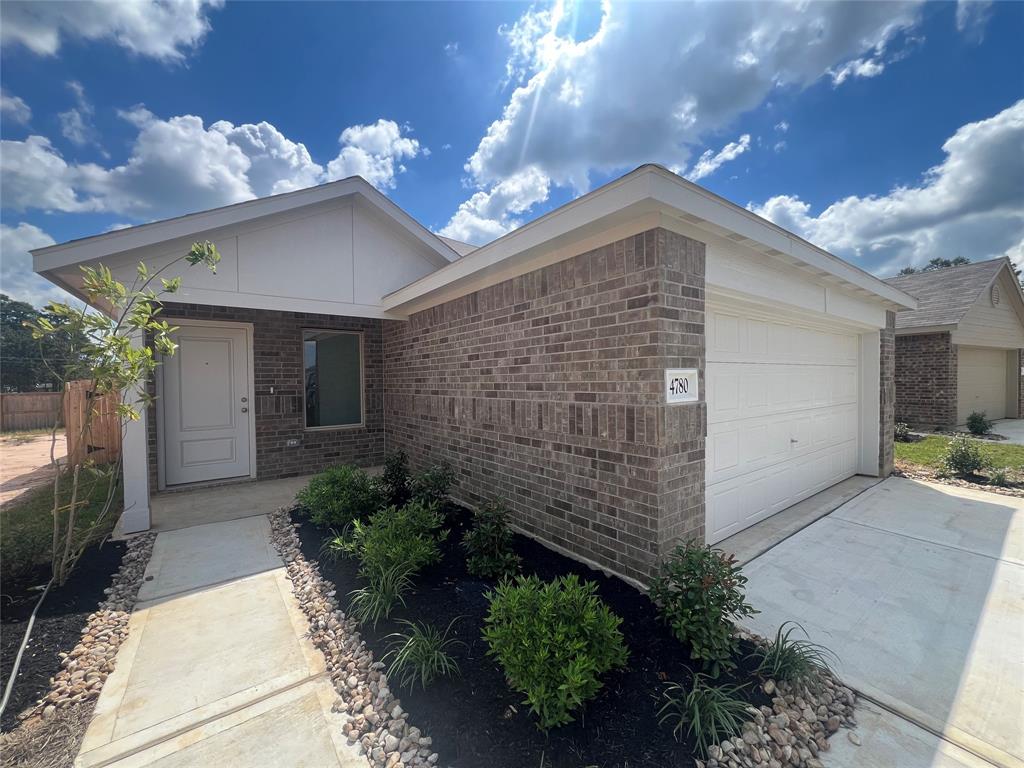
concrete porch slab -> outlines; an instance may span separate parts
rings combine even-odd
[[[718,543],[716,547],[734,556],[739,564],[745,564],[817,520],[840,507],[866,490],[882,482],[880,478],[857,475],[840,482]]]
[[[240,518],[267,514],[293,502],[297,492],[308,484],[310,476],[302,476],[272,480],[243,482],[207,487],[183,488],[153,495],[150,500],[151,518],[151,529],[155,531],[170,531],[197,525],[228,521]]]
[[[213,585],[281,567],[283,563],[270,543],[270,525],[265,515],[193,527],[162,533],[157,537],[138,596],[138,602],[143,603],[173,594]]]
[[[995,421],[992,431],[1007,438],[1007,442],[1020,445],[1024,445],[1024,419],[1004,419]]]
[[[1020,552],[1024,499],[891,477],[828,517],[823,518],[747,564],[747,599],[762,611],[745,623],[756,632],[770,637],[784,620],[798,620],[814,640],[831,648],[839,657],[838,673],[845,682],[912,722],[997,765],[1024,765],[1024,613],[1024,566],[1011,554]]]

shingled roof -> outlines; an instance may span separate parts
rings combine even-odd
[[[990,286],[1002,268],[1009,265],[1008,259],[1001,258],[913,274],[893,277],[885,280],[888,284],[917,298],[919,307],[915,310],[901,311],[896,314],[896,329],[954,325],[958,324],[982,292]]]

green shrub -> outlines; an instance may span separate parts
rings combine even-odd
[[[410,477],[408,469],[408,459],[404,451],[396,451],[386,455],[384,469],[380,479],[380,486],[386,497],[388,505],[403,506],[409,499],[409,485]]]
[[[1005,487],[1009,485],[1009,478],[1008,474],[1010,470],[1008,467],[1001,467],[997,468],[992,468],[989,473],[989,479],[991,484],[998,487]]]
[[[754,614],[754,609],[744,602],[743,588],[747,581],[733,557],[711,547],[689,542],[678,546],[667,560],[663,561],[650,584],[649,595],[659,611],[661,620],[669,626],[677,639],[691,647],[691,658],[700,660],[715,678],[722,669],[734,668],[733,657],[738,649],[737,641],[733,634],[733,621]]]
[[[349,613],[361,624],[371,623],[374,628],[382,618],[388,618],[397,603],[405,604],[404,595],[412,586],[409,568],[403,564],[397,564],[387,568],[373,568],[361,570],[361,574],[367,579],[367,584],[363,587],[350,592]]]
[[[740,735],[743,723],[750,718],[747,705],[738,695],[742,690],[742,686],[730,685],[715,685],[708,682],[709,678],[701,674],[696,674],[690,689],[676,683],[669,684],[662,693],[664,703],[658,713],[660,724],[672,723],[674,737],[680,741],[685,733],[694,740],[702,757],[707,758],[709,747],[736,736]]]
[[[357,520],[364,519],[376,511],[384,501],[380,488],[366,473],[356,467],[341,466],[331,468],[313,477],[307,486],[297,494],[297,500],[308,512],[312,522],[317,526],[342,529]]]
[[[467,554],[467,569],[470,574],[482,578],[498,578],[515,573],[519,569],[520,557],[512,550],[512,533],[507,524],[508,511],[500,502],[489,502],[473,512],[472,528],[464,534],[462,545]]]
[[[757,665],[758,673],[764,678],[811,684],[815,683],[820,673],[829,672],[837,659],[834,653],[825,647],[805,639],[793,638],[793,632],[798,629],[808,638],[806,631],[798,623],[787,621],[778,628],[774,641],[768,641],[755,649],[752,655]]]
[[[967,477],[975,474],[985,466],[985,461],[979,446],[977,442],[962,434],[951,439],[941,460],[943,469],[945,473],[961,477]]]
[[[988,420],[984,412],[975,411],[968,416],[966,422],[968,429],[973,435],[985,435],[991,432],[994,425],[992,421]]]
[[[489,647],[488,654],[496,658],[512,688],[526,695],[525,701],[538,718],[538,725],[543,731],[573,721],[573,711],[595,696],[601,687],[600,675],[625,664],[627,652],[619,626],[622,620],[610,611],[596,594],[596,583],[582,582],[574,574],[549,582],[542,582],[537,576],[517,577],[515,582],[505,580],[485,596],[491,602],[482,636]]]
[[[433,504],[428,505],[413,501],[402,507],[388,507],[377,512],[367,522],[355,521],[346,535],[336,537],[328,543],[328,549],[357,556],[361,563],[360,574],[365,577],[400,566],[406,567],[410,578],[427,565],[439,562],[441,556],[439,545],[447,536],[448,530],[442,530],[444,519]]]
[[[443,504],[447,499],[449,491],[454,479],[454,472],[448,463],[441,463],[413,476],[410,480],[410,490],[412,499],[425,504]]]
[[[459,667],[448,651],[456,645],[465,644],[448,636],[458,618],[452,620],[443,633],[427,622],[399,622],[407,627],[407,631],[393,633],[386,638],[388,649],[381,661],[387,665],[388,677],[411,689],[418,683],[424,689],[440,676],[453,676],[459,674]]]
[[[909,425],[904,422],[896,422],[894,429],[894,439],[898,442],[911,442],[911,433]]]

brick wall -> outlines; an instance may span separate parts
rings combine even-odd
[[[384,322],[387,449],[404,449],[416,467],[446,459],[458,472],[457,496],[469,503],[500,496],[511,506],[517,527],[547,543],[630,578],[644,579],[673,536],[703,536],[705,404],[666,406],[663,401],[663,372],[666,367],[704,367],[704,245],[660,229],[622,240],[417,313],[407,321]]]
[[[232,308],[164,302],[163,317],[244,322],[253,324],[256,454],[258,479],[269,479],[310,474],[332,465],[349,463],[365,466],[379,465],[383,462],[384,439],[382,343],[381,320],[300,313]],[[303,355],[302,332],[306,327],[363,332],[365,402],[364,427],[308,430],[304,427],[303,394]],[[156,450],[159,439],[154,407],[149,412],[149,449],[150,487],[154,492],[157,488]],[[288,439],[298,439],[299,445],[291,448],[286,445]]]
[[[896,355],[897,343],[895,333],[895,313],[889,310],[886,314],[886,327],[880,331],[880,423],[879,446],[879,476],[884,478],[892,473],[894,466],[894,441],[896,386]]]
[[[921,425],[954,425],[956,421],[957,391],[957,351],[948,332],[941,333],[896,336],[895,389],[896,402],[895,413],[898,421]]]

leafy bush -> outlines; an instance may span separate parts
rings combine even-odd
[[[951,439],[941,460],[943,469],[945,473],[961,477],[974,475],[985,466],[985,461],[979,446],[977,442],[962,434]]]
[[[779,626],[774,640],[758,646],[752,654],[757,664],[758,673],[766,678],[795,682],[814,683],[821,672],[827,672],[831,670],[833,662],[837,660],[835,654],[824,646],[812,642],[808,639],[792,638],[794,631],[798,629],[808,638],[807,634],[803,627],[795,622],[788,621]]]
[[[992,421],[987,419],[984,412],[974,411],[967,417],[966,424],[971,434],[978,435],[985,435],[991,432],[994,425]]]
[[[733,620],[757,613],[744,600],[743,587],[747,581],[733,557],[711,547],[688,542],[678,546],[667,560],[663,561],[649,587],[649,596],[657,607],[662,621],[668,625],[677,639],[691,647],[691,658],[701,660],[715,678],[722,669],[732,669],[735,665],[731,657],[737,652],[737,641],[733,634]]]
[[[681,741],[684,733],[694,739],[701,755],[706,758],[710,747],[740,734],[743,723],[750,718],[747,705],[738,695],[742,690],[742,686],[709,684],[707,675],[696,674],[690,689],[676,683],[669,684],[663,692],[664,703],[658,713],[660,724],[672,723],[674,737]]]
[[[911,434],[909,425],[904,422],[896,422],[894,429],[894,439],[898,442],[911,442]]]
[[[498,578],[512,574],[519,570],[520,558],[512,549],[512,533],[507,524],[508,511],[500,502],[490,502],[474,511],[472,528],[463,536],[462,546],[467,551],[467,569],[472,575],[482,578]]]
[[[1008,475],[1009,471],[1009,467],[1001,467],[999,468],[992,468],[989,474],[990,483],[998,487],[1005,487],[1010,484]]]
[[[338,465],[314,476],[306,487],[297,493],[297,500],[308,511],[311,521],[318,526],[342,529],[357,520],[364,519],[376,511],[384,501],[380,488],[366,473],[355,467]]]
[[[413,476],[409,484],[412,499],[425,504],[435,504],[440,505],[447,499],[449,491],[454,479],[454,472],[448,463],[441,463]]]
[[[446,538],[448,531],[442,529],[444,519],[435,506],[413,501],[402,507],[388,507],[372,515],[368,522],[355,521],[347,535],[339,536],[329,542],[327,548],[356,556],[361,562],[360,574],[365,577],[403,565],[410,577],[427,565],[439,562],[441,556],[438,544]]]
[[[388,505],[403,506],[409,499],[409,485],[410,477],[408,469],[408,459],[405,453],[401,451],[396,451],[386,455],[384,469],[380,479],[380,486],[386,497]]]
[[[453,676],[459,674],[459,667],[448,651],[456,645],[465,645],[461,641],[448,637],[458,617],[442,632],[427,622],[399,622],[407,627],[409,631],[393,633],[387,637],[388,649],[382,658],[388,669],[388,677],[409,688],[414,688],[418,681],[423,690],[440,676]]]
[[[350,592],[349,613],[361,624],[371,623],[375,628],[380,619],[389,617],[394,607],[398,603],[405,605],[404,595],[412,586],[409,568],[403,564],[397,564],[387,568],[362,569],[361,573],[367,580],[366,586]]]
[[[488,654],[496,658],[512,688],[526,695],[526,702],[538,718],[538,725],[543,731],[573,721],[572,712],[596,695],[602,684],[599,678],[603,673],[626,664],[627,652],[619,626],[622,620],[610,611],[596,594],[596,583],[580,582],[575,574],[544,583],[537,576],[519,577],[514,582],[505,580],[485,596],[491,602],[482,636],[489,646]]]

